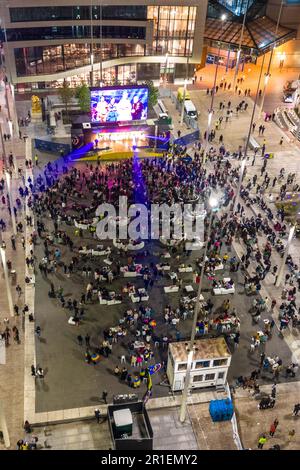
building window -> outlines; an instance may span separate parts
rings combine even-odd
[[[222,366],[228,365],[227,364],[228,360],[226,359],[217,359],[219,360],[214,360],[213,363],[213,367]]]
[[[180,371],[186,370],[187,368],[187,363],[181,363],[183,364],[178,364],[177,370]]]
[[[51,6],[39,7],[11,8],[9,9],[11,22],[22,22],[47,21],[90,20],[91,18],[91,10],[93,19],[98,20],[101,18],[105,20],[115,19],[122,20],[147,20],[147,6],[141,5],[115,5],[111,6],[107,5],[101,7],[99,5],[92,8],[89,6]]]
[[[215,376],[215,374],[206,374],[205,377],[205,381],[210,381],[214,380]]]
[[[195,31],[196,7],[180,6],[148,6],[148,20],[153,20],[153,54],[165,55],[168,51],[168,55],[183,56],[192,54],[193,42]]]
[[[45,27],[29,28],[7,29],[7,41],[14,41],[39,40],[64,39],[70,39],[91,38],[91,30],[90,26],[76,26],[61,26]],[[93,36],[99,38],[101,33],[103,38],[141,39],[144,40],[146,36],[146,27],[122,26],[111,26],[102,26],[100,33],[100,26],[93,26]]]
[[[210,361],[197,361],[195,364],[195,368],[198,369],[202,368],[206,368],[210,366]]]
[[[201,382],[203,379],[203,375],[194,375],[193,378],[193,382]]]
[[[225,374],[225,372],[219,372],[218,375],[218,379],[223,379]]]

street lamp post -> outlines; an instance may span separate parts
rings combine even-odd
[[[12,141],[12,147],[14,150],[14,140],[13,123],[10,119],[8,122],[8,124]],[[17,159],[15,152],[12,152],[14,165],[14,169],[16,174],[18,174]]]
[[[10,441],[8,429],[4,411],[2,402],[0,400],[0,431],[2,432],[4,441],[4,444],[6,448],[10,448]]]
[[[164,81],[164,86],[166,89],[167,83],[167,76],[168,60],[168,52],[166,52],[165,57],[165,66]]]
[[[284,271],[286,261],[292,241],[294,234],[296,226],[296,224],[295,222],[291,225],[290,229],[286,247],[285,248],[284,254],[282,260],[278,273],[276,280],[276,284],[275,282],[276,287],[280,287]]]
[[[186,71],[186,76],[184,82],[183,98],[181,110],[181,117],[180,122],[181,126],[183,124],[184,114],[184,108],[186,95],[188,79],[189,75],[189,55],[187,56]]]
[[[254,104],[251,118],[249,126],[248,133],[245,145],[244,152],[244,157],[241,166],[238,185],[237,190],[234,201],[233,209],[233,213],[235,212],[236,208],[239,198],[241,188],[243,177],[245,167],[247,158],[247,153],[249,145],[250,138],[252,130],[252,126],[254,119],[257,103],[259,92],[261,78],[264,64],[265,56],[264,54],[260,72],[257,88],[255,100]]]
[[[200,309],[200,303],[202,288],[202,284],[204,276],[205,268],[205,260],[207,255],[208,247],[208,243],[210,239],[211,225],[212,225],[213,215],[218,205],[218,199],[215,197],[210,197],[209,203],[211,210],[208,227],[207,236],[201,269],[200,279],[195,307],[194,308],[193,321],[190,340],[189,345],[189,350],[187,367],[185,379],[184,388],[182,395],[181,407],[180,412],[180,421],[184,422],[186,418],[187,403],[189,387],[190,387],[191,370],[193,359],[194,339],[195,341],[196,326]]]
[[[90,22],[91,38],[91,42],[90,61],[91,68],[90,75],[90,81],[92,88],[94,85],[94,43],[93,24],[93,0],[91,0],[90,11]]]
[[[237,57],[235,71],[233,85],[233,90],[234,92],[235,88],[238,72],[239,70],[239,66],[240,60],[241,50],[243,38],[245,25],[247,14],[249,0],[247,0],[246,8],[244,14],[239,43],[239,48],[237,53]]]
[[[2,154],[3,168],[6,168],[7,163],[6,158],[6,153],[4,140],[3,135],[2,122],[0,122],[0,136],[1,138]]]
[[[6,262],[5,249],[2,245],[2,233],[0,230],[0,244],[1,242],[0,251],[0,256],[3,269],[5,282],[7,295],[8,301],[9,312],[11,317],[14,317],[13,299],[12,298],[11,287],[9,281],[8,271]]]
[[[7,170],[6,172],[5,170],[5,175],[8,193],[10,207],[10,211],[12,226],[14,235],[18,234],[17,233],[16,226],[16,221],[15,214],[13,208],[13,203],[11,191],[12,190],[11,185],[11,177]]]
[[[186,95],[187,83],[187,79],[184,80],[183,96],[182,101],[181,112],[180,125],[183,125],[184,113],[184,108]]]
[[[265,75],[265,80],[259,110],[258,118],[260,118],[262,113],[264,102],[267,86],[268,83],[271,76],[270,71],[273,57],[275,48],[276,48],[276,40],[281,16],[284,0],[281,0],[281,2],[277,20],[275,32],[275,41],[273,47],[272,47],[269,61],[267,71]]]
[[[210,109],[208,115],[208,122],[206,134],[206,140],[205,149],[203,155],[203,163],[205,163],[207,150],[209,143],[209,136],[211,128],[211,124],[213,112],[213,108],[215,93],[217,78],[219,63],[219,58],[221,47],[221,41],[219,41],[218,50],[217,61],[214,78],[214,82],[212,90]],[[221,17],[222,24],[221,35],[222,37],[224,21],[226,20],[226,16],[224,13]]]

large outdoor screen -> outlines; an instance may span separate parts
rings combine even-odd
[[[108,87],[95,89],[91,89],[91,121],[96,123],[111,123],[147,119],[148,105],[148,87],[139,86],[135,86],[133,87]]]

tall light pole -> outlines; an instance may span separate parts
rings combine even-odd
[[[2,432],[4,441],[4,444],[6,448],[10,448],[10,441],[8,429],[2,402],[0,400],[0,431]]]
[[[187,403],[189,387],[190,387],[191,371],[193,359],[193,353],[195,337],[196,330],[196,326],[200,309],[200,303],[202,288],[203,279],[205,271],[205,262],[207,254],[208,248],[208,243],[210,239],[211,228],[213,216],[214,213],[217,209],[219,200],[215,197],[211,196],[209,200],[209,205],[211,210],[208,227],[207,236],[201,269],[200,280],[198,288],[197,297],[195,304],[193,317],[193,321],[190,340],[188,350],[188,357],[187,368],[185,378],[184,389],[182,394],[182,398],[180,412],[180,421],[184,422],[186,418]]]
[[[264,64],[265,56],[264,54],[260,72],[260,73],[257,87],[255,100],[254,104],[251,118],[249,126],[248,133],[245,145],[244,152],[244,157],[241,166],[238,185],[236,194],[234,199],[233,212],[234,213],[238,202],[242,183],[244,171],[246,163],[247,157],[247,153],[249,145],[250,138],[252,130],[252,125],[254,120],[256,107],[257,105],[258,98],[260,86],[260,83]]]
[[[206,143],[204,152],[203,157],[203,163],[205,163],[207,150],[209,143],[209,136],[211,128],[211,124],[213,113],[213,107],[215,94],[217,78],[219,63],[219,57],[221,46],[221,41],[220,39],[218,49],[217,62],[215,72],[213,88],[212,87],[211,102],[210,107],[208,115],[208,122],[206,134]],[[221,34],[222,36],[224,22],[227,18],[225,14],[224,13],[221,17],[222,25]]]
[[[181,110],[181,117],[180,122],[181,126],[183,124],[184,114],[184,107],[186,95],[188,79],[189,75],[189,53],[187,57],[186,68],[186,76],[184,81],[183,98]]]
[[[93,0],[91,0],[90,11],[90,19],[91,39],[91,44],[90,63],[91,67],[90,76],[90,81],[92,88],[94,85],[94,43],[93,24]]]
[[[249,0],[247,0],[246,7],[244,14],[239,43],[239,48],[237,54],[236,64],[234,77],[233,86],[233,90],[235,90],[235,87],[238,73],[239,69],[240,60],[242,43],[243,39],[245,25],[247,14]]]
[[[276,287],[280,287],[284,271],[286,261],[292,241],[294,234],[296,226],[296,222],[293,222],[293,223],[290,228],[289,234],[286,247],[285,248],[283,257],[281,263],[276,280],[276,284],[275,282]]]
[[[7,295],[9,311],[11,317],[14,317],[13,299],[12,298],[11,287],[9,282],[9,278],[7,266],[6,262],[5,249],[2,245],[2,231],[0,231],[0,244],[1,242],[0,249],[0,254],[1,262],[3,269]]]
[[[103,39],[103,35],[102,22],[103,16],[102,7],[102,3],[100,3],[100,85],[102,88],[103,84],[103,62],[102,57]]]
[[[260,118],[262,113],[264,102],[267,87],[269,80],[271,76],[270,71],[273,57],[276,46],[276,39],[277,35],[283,6],[284,0],[281,0],[280,8],[279,10],[276,27],[275,32],[275,41],[273,46],[271,50],[270,57],[266,74],[265,75],[265,79],[264,84],[259,111],[258,118]]]
[[[183,94],[181,110],[180,126],[181,125],[183,125],[184,113],[184,108],[186,95],[187,83],[187,79],[184,80]]]
[[[13,122],[10,120],[9,119],[8,124],[12,141],[12,149],[14,149],[14,135]],[[14,168],[16,175],[18,174],[17,159],[15,152],[12,152],[13,156],[14,166]]]
[[[166,52],[165,57],[165,66],[164,81],[164,87],[168,86],[167,85],[167,75],[168,59],[168,52]]]
[[[16,226],[16,221],[15,214],[13,208],[14,207],[13,204],[12,195],[11,190],[12,192],[11,183],[11,177],[7,170],[6,172],[5,170],[5,176],[7,187],[9,199],[10,208],[10,212],[12,225],[14,235],[18,234],[17,233]]]

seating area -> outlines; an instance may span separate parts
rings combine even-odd
[[[175,293],[179,291],[179,286],[165,286],[164,288],[164,292],[167,293]]]
[[[251,134],[249,141],[249,145],[251,149],[255,150],[259,150],[261,147],[260,145],[252,135]]]
[[[107,293],[109,294],[104,296],[100,291],[98,295],[100,305],[114,305],[122,303],[122,297],[119,295],[115,295],[117,294],[113,291]]]
[[[144,288],[140,288],[129,294],[130,300],[134,303],[140,302],[149,301],[149,296]]]
[[[235,287],[233,282],[231,278],[223,278],[223,280],[221,281],[213,281],[213,291],[214,295],[219,295],[234,294],[235,292]]]
[[[299,118],[294,110],[294,109],[284,107],[279,107],[274,110],[275,116],[275,121],[278,126],[282,129],[284,130],[288,130],[298,139],[296,140],[300,140],[300,133],[299,131],[297,136],[297,130],[300,123],[300,119]]]
[[[135,264],[135,263],[131,266],[124,266],[120,268],[120,272],[124,274],[122,275],[125,277],[133,277],[142,276],[141,271],[143,267],[142,264]]]

